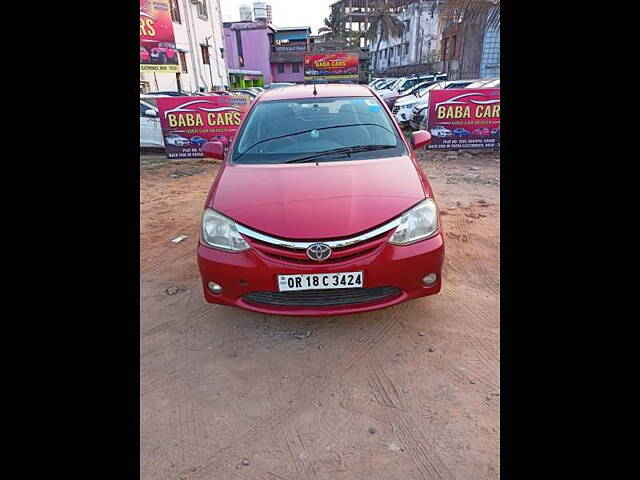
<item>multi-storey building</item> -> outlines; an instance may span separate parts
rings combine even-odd
[[[169,0],[170,9],[175,39],[175,45],[179,58],[180,72],[176,74],[140,72],[140,92],[179,90],[193,92],[203,89],[205,90],[227,88],[228,84],[228,73],[224,56],[225,50],[220,5],[219,0]]]
[[[231,88],[240,88],[248,86],[261,86],[272,83],[270,58],[271,46],[275,32],[274,28],[260,20],[253,22],[227,22],[223,23],[224,31],[224,38],[227,55],[227,63],[229,68]]]

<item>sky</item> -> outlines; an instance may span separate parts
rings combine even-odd
[[[299,26],[310,26],[312,30],[313,35],[317,34],[317,30],[323,25],[323,19],[329,16],[330,12],[330,5],[337,0],[266,0],[265,3],[272,5],[273,24],[278,27]],[[224,21],[240,21],[239,9],[239,5],[246,4],[253,6],[253,0],[220,0],[222,19]]]

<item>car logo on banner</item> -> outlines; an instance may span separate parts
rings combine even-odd
[[[307,255],[311,260],[318,261],[322,261],[328,259],[331,255],[332,252],[330,247],[328,245],[321,243],[317,243],[309,246],[306,251]]]

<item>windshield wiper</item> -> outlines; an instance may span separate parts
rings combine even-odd
[[[352,153],[356,153],[361,152],[394,148],[392,145],[359,145],[361,146],[344,147],[323,151],[312,155],[286,161],[282,163],[304,163],[322,156],[334,154],[336,155],[345,154],[350,157]]]

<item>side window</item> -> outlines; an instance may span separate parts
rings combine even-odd
[[[147,109],[148,108],[141,103],[140,104],[140,117],[144,117],[145,116],[145,112]]]

